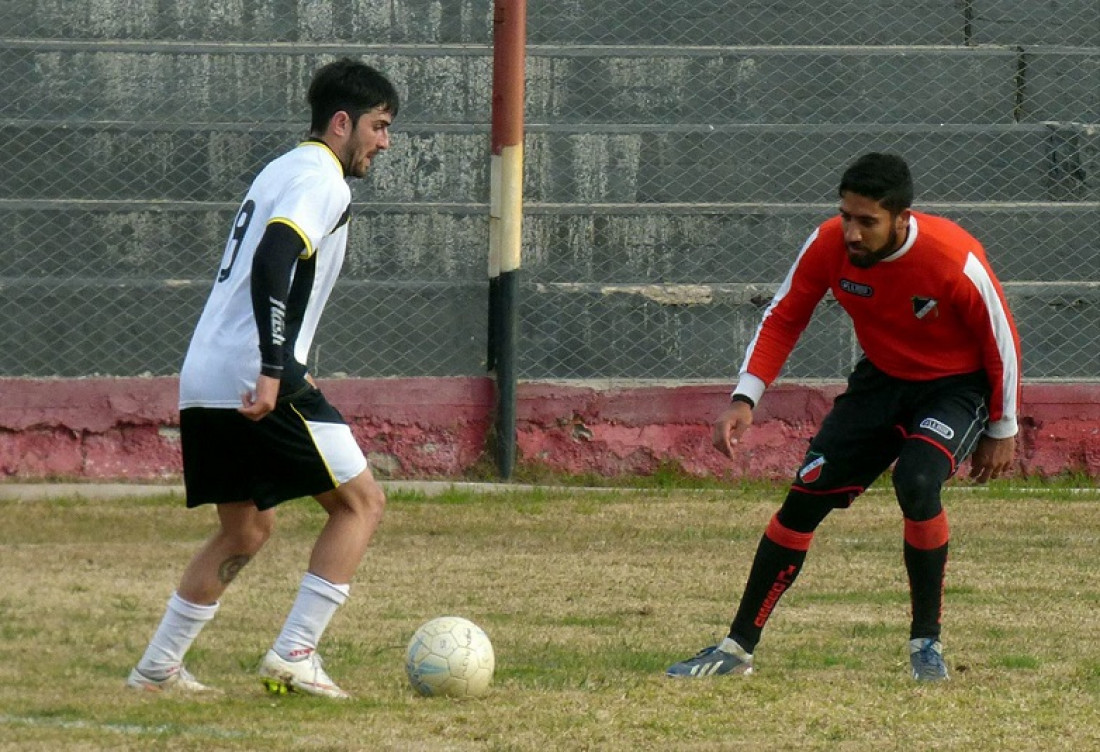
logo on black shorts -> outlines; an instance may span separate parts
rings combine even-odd
[[[822,473],[826,460],[823,455],[816,453],[810,453],[807,457],[808,462],[798,471],[798,476],[800,480],[806,483],[812,483],[819,479]]]
[[[955,434],[954,430],[949,426],[942,422],[934,418],[929,417],[924,419],[920,424],[920,428],[928,430],[941,436],[945,439],[949,440],[953,438]]]

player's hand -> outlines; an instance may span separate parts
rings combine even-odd
[[[242,395],[242,406],[237,410],[246,417],[254,421],[259,421],[275,408],[279,392],[280,380],[269,376],[259,375],[257,381],[255,393],[246,393]]]
[[[983,483],[1004,473],[1011,467],[1015,452],[1016,438],[997,439],[983,435],[980,439],[971,459],[970,477],[979,483]]]
[[[734,459],[734,446],[739,442],[740,438],[753,421],[752,408],[745,402],[738,401],[731,403],[727,409],[721,413],[714,423],[712,441],[716,449],[728,458]]]

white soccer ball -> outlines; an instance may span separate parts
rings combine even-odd
[[[487,693],[494,672],[495,660],[493,648],[488,636],[479,626],[464,618],[456,616],[442,616],[426,622],[417,629],[407,646],[405,667],[410,683],[423,696],[478,697]]]

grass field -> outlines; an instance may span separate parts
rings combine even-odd
[[[759,536],[782,496],[782,489],[552,490],[486,494],[454,491],[435,498],[394,492],[384,522],[353,587],[351,600],[338,612],[321,646],[330,673],[357,698],[348,703],[264,695],[253,670],[286,616],[323,513],[308,499],[285,504],[273,540],[230,589],[217,618],[198,639],[187,664],[199,678],[224,690],[216,699],[144,695],[124,689],[124,680],[155,626],[182,568],[213,522],[213,510],[185,511],[177,498],[0,502],[0,749],[9,750],[1079,750],[1100,749],[1100,494],[1055,488],[1039,491],[1002,485],[993,490],[959,488],[945,494],[953,535],[946,596],[944,637],[952,682],[917,686],[907,675],[908,598],[901,556],[901,517],[889,493],[876,489],[823,523],[800,580],[781,602],[757,651],[757,675],[674,681],[663,677],[664,668],[724,635]],[[488,697],[469,701],[418,698],[408,685],[403,670],[404,647],[418,623],[445,612],[463,615],[481,624],[494,640],[498,669]]]

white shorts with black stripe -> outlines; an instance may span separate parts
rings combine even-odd
[[[187,506],[252,500],[262,510],[290,499],[315,495],[331,490],[361,474],[367,467],[367,461],[343,418],[317,388],[309,387],[279,399],[276,409],[256,423],[233,409],[194,407],[182,409],[180,421]]]

